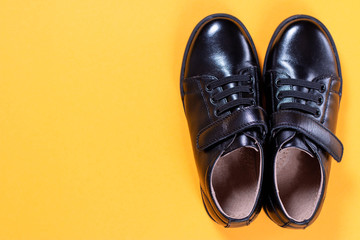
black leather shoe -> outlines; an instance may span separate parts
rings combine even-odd
[[[218,223],[226,227],[236,227],[249,224],[255,217],[261,209],[260,198],[263,176],[263,143],[267,130],[264,111],[260,106],[259,80],[260,70],[256,51],[251,38],[243,24],[235,17],[223,14],[216,14],[207,17],[198,24],[190,36],[184,55],[180,82],[181,94],[190,132],[195,159],[199,174],[202,198],[206,209],[210,217]]]
[[[266,204],[264,208],[269,217],[280,226],[292,228],[304,228],[311,224],[317,217],[324,201],[331,163],[331,156],[338,162],[342,159],[343,149],[342,143],[334,136],[342,89],[342,80],[339,59],[334,42],[330,34],[323,24],[313,17],[300,15],[287,18],[276,30],[269,45],[265,60],[263,74],[267,88],[267,111],[271,119],[270,149],[272,158],[266,168],[269,174]]]

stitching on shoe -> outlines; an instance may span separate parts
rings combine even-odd
[[[224,137],[228,135],[229,134],[221,134],[223,135],[218,135],[220,136],[216,138],[209,142],[208,144],[203,144],[205,145],[201,148],[205,148],[209,146],[210,146],[215,143],[219,140],[220,140]],[[241,125],[233,130],[234,132],[241,129],[242,128],[249,126],[255,123],[266,123],[263,121],[255,121]],[[200,132],[197,137],[197,145],[199,149],[200,147],[198,141],[200,136]],[[232,134],[228,136],[234,135]]]
[[[279,220],[281,223],[286,225],[287,223],[288,225],[288,222],[286,223],[283,221],[278,212],[275,208],[272,200],[269,196],[268,198],[268,201],[270,201],[271,207],[274,211],[273,212],[275,213],[277,220]],[[269,215],[270,217],[270,214]]]
[[[214,76],[210,75],[198,75],[196,76],[188,77],[183,79],[183,84],[186,84],[187,80],[188,82],[192,82],[194,81],[203,79],[210,80],[215,80],[219,79]],[[188,92],[190,91],[186,91],[186,93],[184,89],[184,94],[188,94],[193,92],[195,91]]]
[[[328,108],[330,103],[329,99],[330,95],[330,91],[329,90],[326,94],[326,104],[324,109],[324,113],[320,121],[321,124],[322,122],[322,125],[325,121],[325,116],[327,113]],[[333,80],[333,79],[334,78],[330,77],[329,85],[329,89],[331,87]]]
[[[211,215],[207,207],[206,206],[205,200],[206,201],[204,198],[204,193],[201,187],[200,188],[201,192],[201,196],[203,203],[205,209],[210,218],[215,222],[217,222]]]
[[[207,114],[210,120],[213,120],[212,116],[211,118],[209,107],[207,102],[204,96],[203,90],[201,86],[200,82],[197,78],[196,81],[196,82],[200,91],[203,101],[207,110]]]
[[[257,71],[255,71],[259,68],[255,66],[252,67],[248,67],[240,69],[239,73],[242,72],[247,71],[251,70],[249,71],[254,70],[257,74]]]
[[[200,130],[198,134],[197,133],[197,138],[196,143],[197,141],[197,147],[200,148],[199,141],[199,139],[200,135],[208,129],[212,127],[212,126],[224,121],[225,120],[237,117],[237,114],[238,116],[239,112],[243,112],[251,108],[255,108],[253,107],[247,107],[238,111],[234,114],[229,115],[216,121],[212,123]],[[264,121],[254,121],[252,122],[243,124],[234,129],[234,131],[238,130],[242,128],[253,124],[254,123],[262,123],[266,124],[266,122]],[[204,146],[205,148],[211,145],[222,138],[228,134],[223,134],[218,137],[214,139]],[[257,106],[255,107],[263,110],[261,107]]]
[[[309,132],[305,129],[298,125],[292,124],[279,124],[276,126],[291,126],[296,127],[304,131],[311,136],[315,138],[314,139],[320,142],[321,142],[320,139],[310,132]],[[342,144],[332,132],[325,128],[325,130],[333,136],[335,137],[337,143],[338,142],[340,145],[342,150],[340,155],[339,160],[342,158],[343,152],[343,146]],[[334,152],[329,149],[330,150],[328,150],[331,155],[337,156],[338,155],[334,153]]]
[[[227,223],[223,220],[221,218],[217,213],[212,205],[210,201],[201,187],[200,186],[201,192],[202,190],[203,196],[204,196],[206,201],[208,202],[214,213],[222,223],[227,224],[229,223]],[[206,208],[206,205],[205,206]]]
[[[341,149],[342,150],[341,153],[340,159],[342,158],[343,154],[343,146],[340,140],[337,139],[336,135],[333,134],[330,130],[325,127],[324,129],[332,135],[337,141],[338,142],[340,143]],[[302,116],[306,117],[308,116],[302,113],[289,110],[288,112],[295,113],[296,113]],[[284,126],[284,124],[279,124],[281,125],[277,125],[280,126]],[[300,129],[304,130],[303,128],[299,127]],[[298,126],[295,125],[291,125],[296,127]],[[312,136],[314,136],[311,133],[309,134]],[[314,120],[315,122],[317,121],[315,120]]]
[[[195,80],[200,78],[211,79],[217,80],[218,78],[212,75],[208,75],[204,74],[205,75],[198,75],[190,77],[184,78],[184,80]]]

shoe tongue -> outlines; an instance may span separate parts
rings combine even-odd
[[[314,156],[314,153],[310,146],[307,143],[304,136],[300,134],[298,134],[294,131],[285,130],[280,132],[279,131],[277,138],[278,142],[283,142],[281,149],[292,147],[298,148],[308,153],[312,156]]]
[[[235,136],[234,139],[227,149],[226,149],[222,155],[224,155],[236,149],[243,147],[251,147],[257,150],[258,152],[258,146],[256,142],[255,137],[253,137],[254,133],[256,137],[256,132],[252,131],[248,131],[245,133],[240,133]]]

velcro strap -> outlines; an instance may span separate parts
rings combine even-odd
[[[201,130],[200,131],[197,136],[197,147],[199,150],[203,150],[225,139],[245,130],[252,128],[260,128],[260,132],[261,130],[264,135],[267,133],[267,126],[265,118],[265,112],[262,108],[255,106],[250,106],[252,107],[247,107],[234,112],[229,115],[214,122],[210,124]]]
[[[278,130],[287,129],[292,129],[300,132],[313,141],[332,156],[336,161],[340,162],[343,154],[343,146],[339,139],[328,129],[318,122],[309,116],[296,112],[292,111],[288,111],[284,110],[272,114],[271,125],[272,128],[271,133],[273,136]]]

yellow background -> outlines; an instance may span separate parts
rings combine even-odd
[[[0,240],[22,239],[208,239],[360,239],[360,151],[359,140],[360,78],[359,74],[360,44],[360,2],[320,0],[297,1],[191,0],[176,1],[162,0],[151,1],[129,0],[55,0],[51,1],[39,0],[0,0]],[[337,134],[346,147],[342,164],[333,163],[327,197],[321,214],[316,222],[306,230],[294,230],[282,229],[269,220],[263,212],[248,228],[225,229],[212,222],[205,212],[200,196],[198,179],[179,91],[179,79],[182,57],[188,37],[195,26],[203,17],[216,12],[228,13],[236,16],[245,24],[252,36],[262,64],[268,43],[275,29],[282,20],[294,14],[302,13],[315,16],[327,26],[336,42],[342,65],[344,84]]]

